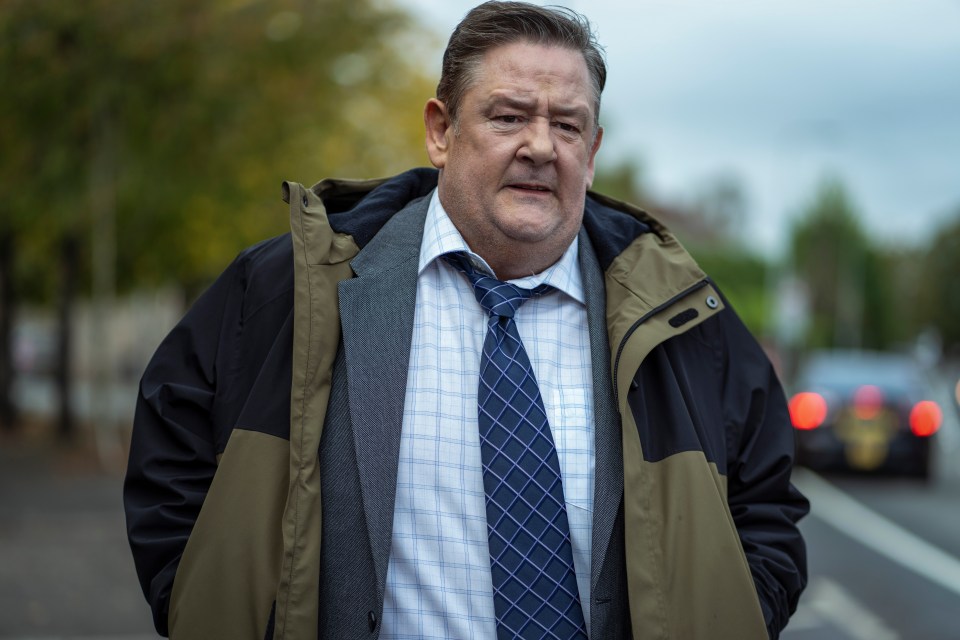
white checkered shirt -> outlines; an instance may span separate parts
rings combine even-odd
[[[466,251],[483,266],[487,263],[471,252],[433,192],[421,245],[417,298],[401,436],[391,551],[388,568],[381,635],[383,639],[495,639],[496,634],[478,427],[477,404],[480,359],[488,321],[466,278],[438,256],[452,251]],[[576,238],[559,262],[540,274],[509,282],[528,289],[547,282],[558,290],[524,302],[514,317],[536,375],[558,453],[579,590],[589,631],[592,522],[594,483],[594,440],[592,364],[584,294]]]

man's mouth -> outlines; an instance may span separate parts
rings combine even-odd
[[[527,191],[536,192],[550,192],[551,190],[549,187],[542,185],[531,183],[516,183],[508,185],[510,188]]]

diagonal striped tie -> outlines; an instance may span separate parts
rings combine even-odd
[[[586,628],[578,592],[558,458],[536,379],[512,317],[523,302],[553,289],[546,284],[529,291],[476,271],[463,253],[445,254],[446,261],[464,273],[473,285],[476,298],[490,316],[481,359],[478,403],[480,439],[488,525],[488,535],[498,638],[551,639],[587,639]]]

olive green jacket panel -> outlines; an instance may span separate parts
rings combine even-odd
[[[279,559],[283,544],[280,524],[288,488],[289,445],[287,441],[261,432],[237,428],[233,431],[181,559],[174,582],[169,615],[169,635],[176,640],[207,640],[215,638],[257,639],[266,627],[279,575]],[[273,473],[250,474],[250,469],[274,469]]]
[[[283,519],[283,559],[277,592],[274,637],[278,640],[316,637],[321,533],[321,489],[317,455],[331,387],[333,365],[340,337],[340,323],[336,303],[338,282],[352,276],[349,262],[359,251],[351,237],[336,234],[329,225],[322,198],[338,187],[323,181],[313,191],[295,183],[284,183],[284,199],[289,203],[294,250],[294,326],[293,381],[291,394],[290,469],[289,489]],[[363,182],[344,186],[345,190],[367,188]]]
[[[720,297],[701,270],[670,233],[652,217],[631,207],[631,212],[655,230],[639,237],[611,263],[606,274],[608,328],[613,356],[613,378],[623,427],[625,536],[633,634],[635,638],[765,638],[767,634],[756,591],[726,499],[726,480],[701,452],[684,452],[656,462],[646,462],[634,413],[626,402],[634,374],[653,348],[711,318],[725,308]]]
[[[282,439],[237,428],[232,434],[177,573],[170,611],[172,637],[257,637],[265,627],[271,601],[275,599],[274,637],[286,640],[316,638],[321,524],[321,489],[317,455],[329,398],[333,363],[339,343],[338,284],[353,277],[350,262],[360,250],[353,238],[332,230],[323,202],[362,195],[380,182],[322,182],[310,190],[292,182],[284,185],[284,194],[290,206],[294,259],[293,373],[289,448]],[[702,271],[663,226],[638,210],[603,198],[602,203],[628,211],[655,230],[638,236],[606,268],[604,279],[611,373],[622,426],[624,529],[631,620],[634,638],[761,638],[766,636],[758,595],[728,502],[726,476],[702,451],[685,451],[651,461],[644,456],[649,443],[641,441],[638,418],[627,399],[636,373],[652,350],[721,314],[724,303]],[[236,541],[236,551],[223,547],[217,530],[234,521],[250,531]],[[250,501],[231,499],[231,490],[267,479]],[[212,597],[207,594],[212,579],[228,577]],[[238,569],[228,559],[241,558],[251,566]],[[286,472],[264,471],[280,464]]]

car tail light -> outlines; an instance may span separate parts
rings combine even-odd
[[[853,407],[855,416],[861,420],[871,420],[877,417],[880,413],[883,407],[884,399],[883,393],[879,387],[872,385],[863,385],[855,391],[853,399]]]
[[[912,408],[909,419],[911,431],[917,436],[924,437],[931,436],[939,430],[942,422],[942,413],[938,405],[932,401],[920,401]]]
[[[821,395],[811,392],[802,392],[793,396],[789,403],[789,410],[792,423],[797,430],[812,430],[822,425],[827,415],[827,403]]]

